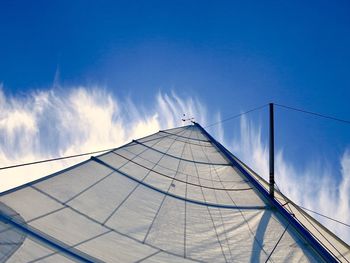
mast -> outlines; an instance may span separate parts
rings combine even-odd
[[[273,197],[274,199],[274,182],[275,184],[274,175],[274,107],[273,103],[269,103],[269,193],[272,199]]]

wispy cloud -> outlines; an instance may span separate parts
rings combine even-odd
[[[185,124],[180,120],[185,112],[189,116],[200,116],[199,121],[203,122],[207,119],[205,107],[198,101],[192,98],[180,99],[175,93],[167,94],[159,93],[156,97],[152,107],[146,110],[142,106],[136,105],[129,99],[121,101],[103,88],[99,87],[74,87],[62,90],[56,82],[51,90],[32,92],[23,98],[6,96],[0,87],[0,162],[3,166],[55,157],[87,152],[102,149],[117,147],[131,140],[151,134],[163,129],[179,126]],[[43,164],[0,171],[1,191],[5,190],[43,176],[79,161],[88,157]]]

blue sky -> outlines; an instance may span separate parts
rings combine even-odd
[[[127,1],[2,1],[0,5],[0,82],[5,95],[22,98],[35,91],[51,89],[54,78],[58,73],[61,92],[69,92],[70,87],[78,85],[88,85],[102,86],[121,100],[129,99],[146,108],[152,106],[157,92],[169,93],[173,91],[183,99],[196,98],[205,105],[212,120],[219,111],[223,118],[272,101],[348,119],[350,115],[349,99],[350,95],[350,5],[348,1],[267,1],[138,1],[131,4]],[[295,113],[277,108],[276,117],[276,147],[283,150],[285,156],[295,167],[296,171],[302,171],[311,162],[316,166],[334,171],[333,179],[340,180],[340,158],[350,146],[350,126]],[[250,120],[262,129],[262,140],[266,142],[267,120],[267,110],[249,114]],[[224,124],[225,138],[229,142],[239,133],[240,122],[235,120]]]
[[[138,1],[133,4],[117,1],[90,2],[86,1],[29,2],[19,1],[3,1],[0,10],[0,58],[0,77],[5,93],[23,97],[29,90],[44,89],[50,87],[58,68],[61,83],[69,85],[95,84],[104,86],[119,97],[129,97],[147,107],[158,90],[166,92],[173,90],[183,97],[195,96],[205,103],[213,113],[219,111],[223,117],[272,101],[346,118],[350,115],[349,99],[350,91],[350,15],[350,4],[346,1],[282,1],[269,2],[253,1],[238,2],[232,1],[211,2],[207,1]],[[277,143],[284,146],[293,159],[300,157],[300,147],[308,155],[297,161],[302,161],[320,152],[323,156],[328,153],[339,154],[349,142],[349,126],[332,124],[280,110],[277,114]],[[234,129],[229,122],[225,127],[226,132]],[[314,145],[322,146],[313,153]]]

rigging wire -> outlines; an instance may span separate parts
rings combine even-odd
[[[319,113],[306,110],[289,106],[281,104],[275,103],[273,104],[279,107],[295,111],[299,112],[316,116],[323,118],[324,118],[335,121],[341,122],[346,124],[350,124],[350,121],[348,120],[342,119],[328,115],[326,115]]]
[[[315,227],[314,223],[309,220],[302,212],[301,214],[307,221],[328,243],[343,257],[345,256],[333,245],[333,244],[325,235],[321,233],[319,229],[316,227]],[[293,202],[284,195],[282,193],[276,182],[275,181],[275,186],[282,196],[282,198],[286,203],[283,205],[281,206],[287,205],[288,207],[287,211],[292,215],[295,217],[289,204]],[[323,245],[325,244],[314,234],[308,230],[309,231],[311,235],[313,235],[316,240]],[[301,211],[302,210],[300,206],[299,205],[294,203],[294,206],[295,204],[297,211],[299,207]],[[330,253],[337,258],[338,258],[333,252],[328,249],[327,249],[329,252]],[[296,218],[299,222],[300,222],[300,220]],[[279,199],[281,198],[276,198],[276,200]]]
[[[347,120],[332,116],[323,114],[316,112],[306,110],[299,108],[294,107],[281,104],[277,103],[272,103],[275,105],[282,108],[291,110],[311,115],[335,121],[341,122],[346,124],[350,124],[350,120]],[[261,109],[269,105],[268,103],[255,108],[251,109],[242,113],[231,116],[216,122],[210,124],[204,127],[204,128],[208,128],[222,123],[236,118],[240,117],[244,115]]]
[[[203,128],[208,128],[224,122],[240,117],[247,114],[261,109],[269,105],[267,104],[265,104],[258,107],[254,108],[253,108],[249,110],[242,113],[231,116],[219,121],[208,125]]]
[[[49,159],[45,159],[37,161],[24,163],[13,165],[8,166],[0,167],[0,171],[2,170],[20,167],[25,166],[33,165],[48,162],[55,161],[73,158],[78,157],[95,154],[104,152],[116,150],[117,148],[114,147],[114,148],[107,149],[94,151],[83,153],[67,156],[53,158]],[[151,141],[156,139],[151,139],[147,141],[144,142],[148,142]],[[165,136],[160,138],[168,137],[169,135]],[[174,135],[178,135],[176,134],[171,134]],[[126,145],[125,143],[124,147]]]
[[[339,220],[326,215],[320,213],[310,209],[302,206],[296,203],[293,203],[302,209],[326,218],[333,221],[343,225],[350,228],[350,224],[343,222]],[[289,206],[290,200],[283,198],[286,203],[283,205],[281,206],[288,205],[289,208]],[[276,182],[275,181],[275,185],[277,189],[280,193],[282,193],[281,189],[278,186]],[[282,196],[284,196],[283,193]],[[289,209],[291,210],[290,207]]]
[[[299,205],[298,206],[304,210],[308,211],[312,213],[314,213],[318,215],[326,218],[333,221],[343,225],[350,228],[350,224],[345,223],[339,220],[328,216],[312,210]]]
[[[67,156],[60,157],[48,159],[45,159],[37,161],[25,163],[21,163],[19,164],[2,167],[0,167],[0,170],[11,169],[9,168],[14,168],[31,165],[54,161],[67,159],[79,157],[83,156],[90,155],[103,152],[111,151],[117,148],[109,148],[111,149],[107,149],[95,151],[84,153]]]

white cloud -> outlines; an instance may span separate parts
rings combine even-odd
[[[61,156],[117,147],[131,140],[157,132],[158,130],[183,125],[181,118],[184,113],[189,116],[201,116],[200,121],[206,120],[205,109],[200,102],[191,98],[181,99],[175,93],[169,94],[158,93],[153,107],[145,110],[135,104],[130,100],[123,102],[119,101],[103,88],[97,87],[74,87],[70,89],[62,90],[56,83],[54,89],[32,93],[23,98],[15,98],[7,96],[3,93],[0,85],[0,162],[3,166]],[[0,171],[0,178],[1,182],[0,191],[8,189],[51,173],[64,167],[88,158],[88,156],[81,158]]]

